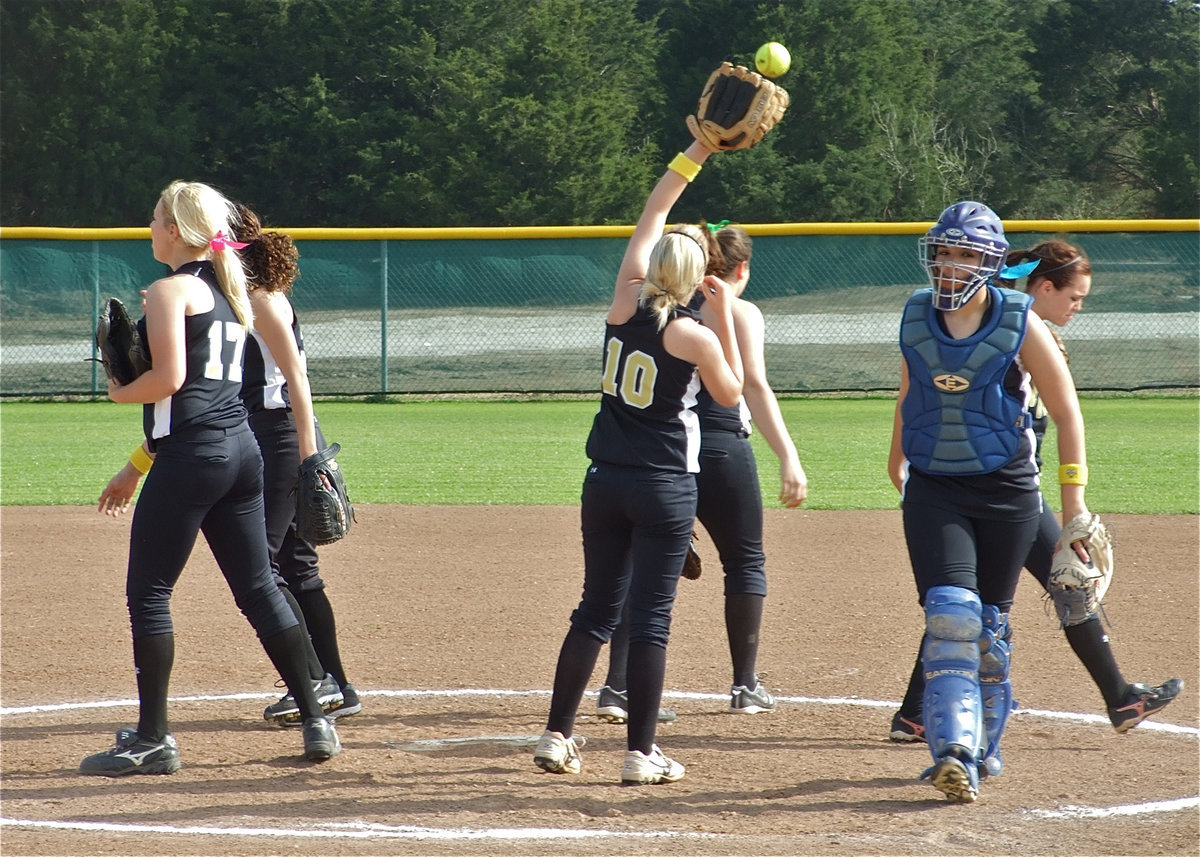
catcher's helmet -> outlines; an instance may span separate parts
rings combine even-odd
[[[1005,237],[1001,220],[987,205],[973,201],[963,201],[950,206],[941,213],[936,224],[919,241],[919,256],[933,288],[935,309],[953,312],[964,305],[986,282],[999,273],[1004,263],[1009,245]],[[978,267],[949,263],[936,260],[937,247],[966,248],[980,253],[982,257]]]

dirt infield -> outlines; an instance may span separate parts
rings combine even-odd
[[[185,767],[175,775],[108,780],[77,775],[80,758],[110,745],[113,730],[137,719],[123,586],[129,520],[109,520],[86,508],[4,508],[0,520],[1,851],[5,855],[688,855],[1175,855],[1200,853],[1197,649],[1200,540],[1196,517],[1110,516],[1117,538],[1118,576],[1107,602],[1113,644],[1127,678],[1155,683],[1181,675],[1190,685],[1159,717],[1120,737],[1106,723],[1099,694],[1065,642],[1027,575],[1018,594],[1013,679],[1020,706],[1005,737],[1005,774],[985,783],[976,805],[949,805],[917,776],[930,763],[926,747],[888,743],[887,723],[906,682],[921,624],[900,531],[899,512],[767,512],[770,592],[759,667],[781,700],[777,712],[752,718],[728,715],[729,666],[722,621],[721,577],[712,543],[701,541],[706,573],[698,582],[682,581],[668,662],[667,701],[681,716],[658,733],[663,748],[689,768],[684,781],[661,787],[619,788],[624,728],[595,721],[593,697],[586,698],[577,732],[587,738],[581,776],[543,775],[531,762],[531,746],[544,726],[555,659],[582,579],[577,508],[363,506],[351,537],[322,551],[349,676],[364,695],[364,713],[341,721],[344,753],[321,765],[303,762],[299,734],[265,725],[261,708],[276,695],[271,667],[203,545],[198,546],[173,602],[179,640],[170,711]]]

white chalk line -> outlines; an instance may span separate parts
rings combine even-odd
[[[28,828],[117,833],[151,833],[155,834],[325,839],[503,840],[551,840],[609,838],[656,839],[671,838],[714,839],[723,835],[692,832],[649,831],[638,832],[545,828],[434,828],[411,825],[388,825],[360,822],[318,824],[311,828],[225,827],[103,823],[89,822],[57,822],[0,818],[0,827]]]
[[[549,697],[552,693],[547,690],[477,689],[475,688],[438,690],[424,689],[389,690],[360,690],[358,695],[398,698],[435,697],[499,697],[508,696]],[[112,700],[64,703],[14,707],[0,707],[0,717],[58,711],[126,707],[139,705],[137,699]],[[831,697],[777,696],[777,701],[791,704],[842,705],[862,707],[894,709],[900,704],[894,701],[865,699],[857,697]],[[1100,715],[1019,708],[1012,714],[1017,717],[1031,717],[1101,725],[1111,729],[1110,720]],[[180,696],[170,698],[169,702],[196,702],[274,699],[276,695],[267,693],[238,693],[234,694]],[[1164,723],[1148,719],[1137,726],[1140,731],[1158,731],[1200,739],[1200,728]],[[664,691],[662,698],[672,700],[723,701],[728,695],[721,694],[679,691]],[[597,695],[593,690],[588,696]]]
[[[1190,797],[1175,800],[1101,808],[1074,806],[1068,805],[1055,810],[1034,809],[1027,812],[1039,817],[1056,819],[1065,818],[1101,818],[1140,815],[1152,813],[1171,812],[1200,808],[1200,797]]]
[[[387,825],[363,822],[330,823],[304,828],[217,827],[49,821],[0,817],[0,827],[153,834],[328,839],[498,840],[529,841],[558,839],[627,838],[719,838],[725,834],[664,831],[624,832],[601,830],[542,828],[432,828],[410,825]],[[1057,809],[1021,810],[1022,814],[1048,819],[1115,818],[1200,809],[1200,796],[1183,798],[1109,807],[1064,806]],[[360,696],[397,697],[443,697],[551,696],[550,691],[495,689],[417,689],[359,691]],[[59,711],[138,706],[137,699],[126,699],[0,708],[0,717]],[[779,702],[797,704],[841,705],[894,709],[898,702],[845,697],[777,696]],[[534,743],[538,736],[508,736],[435,739],[412,742],[414,750],[476,742]],[[1013,715],[1110,726],[1106,718],[1095,715],[1032,709],[1017,709]],[[171,702],[202,702],[274,698],[273,694],[239,693],[170,697]],[[1200,729],[1146,720],[1137,729],[1159,731],[1191,738],[1200,737]],[[726,700],[726,694],[666,691],[663,699],[686,700]]]

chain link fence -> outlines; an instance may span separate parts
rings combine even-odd
[[[300,249],[300,274],[291,297],[300,316],[314,395],[327,396],[528,393],[594,393],[599,386],[604,314],[631,227],[533,227],[505,229],[289,229]],[[792,224],[746,225],[754,240],[751,282],[744,296],[760,305],[766,320],[766,357],[770,382],[777,392],[892,391],[897,385],[899,315],[907,295],[926,284],[914,240],[929,223],[903,224]],[[1200,248],[1197,221],[1008,222],[1008,238],[1015,249],[1058,235],[1084,248],[1093,262],[1094,286],[1083,310],[1064,333],[1077,386],[1085,391],[1200,387]],[[105,384],[91,341],[99,305],[110,295],[139,306],[141,289],[166,271],[151,255],[148,229],[95,230],[6,227],[0,231],[0,397],[104,396]]]

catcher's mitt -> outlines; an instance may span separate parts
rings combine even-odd
[[[734,66],[725,61],[709,77],[700,96],[696,113],[686,118],[687,126],[694,137],[712,152],[750,148],[762,140],[770,129],[781,119],[789,104],[789,95],[782,87],[743,66]]]
[[[1075,625],[1096,614],[1101,608],[1101,602],[1111,582],[1114,566],[1112,534],[1096,515],[1080,514],[1069,521],[1062,531],[1060,545],[1054,555],[1048,583],[1048,589],[1063,626]],[[1089,563],[1081,561],[1071,544],[1081,540],[1091,559]]]
[[[107,301],[99,316],[95,337],[96,347],[100,355],[98,359],[108,377],[123,386],[130,383],[150,368],[150,361],[136,326],[123,303],[114,296]]]
[[[696,550],[697,540],[695,532],[693,533],[683,567],[681,576],[692,581],[700,578],[702,571],[701,559]]]
[[[335,443],[305,459],[299,467],[299,480],[297,488],[297,535],[315,546],[329,544],[346,536],[355,518],[353,509],[346,490],[343,473],[334,457],[340,450],[340,444]]]

